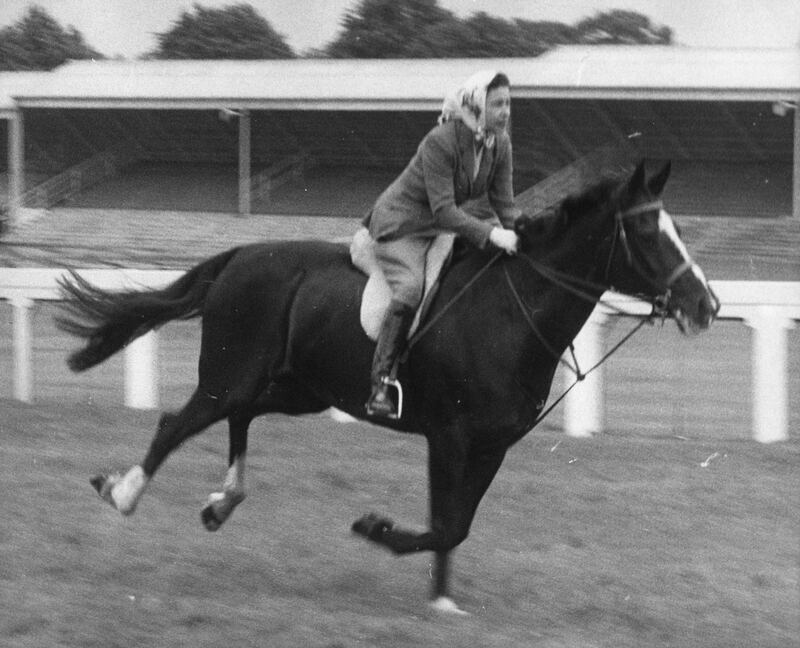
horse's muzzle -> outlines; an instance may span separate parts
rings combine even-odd
[[[691,272],[687,272],[675,285],[671,293],[668,307],[682,333],[689,335],[695,335],[709,328],[720,312],[721,303],[699,268]]]

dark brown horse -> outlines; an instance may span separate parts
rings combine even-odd
[[[565,201],[549,217],[519,219],[520,251],[515,258],[473,249],[462,250],[446,273],[430,311],[426,331],[413,342],[398,375],[405,388],[405,413],[392,427],[426,436],[429,450],[430,529],[414,532],[373,513],[355,521],[352,530],[398,554],[425,551],[435,552],[434,600],[444,609],[457,609],[448,597],[448,554],[467,537],[477,508],[510,447],[536,425],[548,397],[559,357],[583,326],[603,292],[610,288],[651,301],[660,300],[684,332],[707,328],[720,307],[702,272],[691,260],[659,198],[669,173],[669,165],[647,182],[643,164],[625,181],[607,181]],[[306,241],[259,244],[233,249],[201,263],[165,289],[111,293],[94,288],[76,276],[62,283],[69,315],[60,319],[60,327],[87,340],[86,346],[69,357],[70,368],[79,372],[102,362],[137,337],[173,319],[203,317],[198,388],[180,412],[163,414],[144,461],[123,475],[99,476],[92,480],[100,495],[126,516],[133,512],[145,487],[169,453],[216,421],[228,419],[230,443],[229,470],[221,491],[212,495],[201,516],[207,529],[216,530],[244,497],[243,470],[249,425],[255,416],[269,412],[304,414],[335,407],[363,419],[374,346],[359,326],[359,305],[366,278],[351,266],[346,247],[340,244]]]

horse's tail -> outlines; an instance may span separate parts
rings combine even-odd
[[[207,294],[215,279],[239,249],[233,248],[197,265],[164,289],[142,290],[106,291],[94,286],[74,272],[67,278],[59,279],[60,290],[66,301],[63,307],[65,315],[56,317],[57,328],[87,340],[86,346],[70,355],[67,364],[74,372],[84,371],[102,362],[140,336],[172,320],[193,318],[200,315]]]

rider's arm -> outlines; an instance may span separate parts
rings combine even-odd
[[[486,247],[493,224],[469,214],[456,205],[454,181],[456,174],[460,172],[455,146],[442,132],[428,137],[422,146],[422,163],[425,186],[431,210],[438,227],[455,232],[480,248]]]
[[[488,190],[489,202],[499,217],[504,227],[512,229],[515,221],[520,216],[521,212],[515,205],[513,187],[513,153],[510,139],[507,134],[497,137],[496,146],[496,153],[497,157],[492,182]]]

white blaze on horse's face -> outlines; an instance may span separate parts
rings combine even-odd
[[[695,276],[706,288],[708,284],[702,269],[698,265],[694,263],[684,243],[678,234],[671,216],[663,208],[659,210],[658,225],[660,233],[670,241],[676,249],[681,258],[682,262],[690,265],[691,270]]]
[[[671,216],[662,208],[659,212],[658,223],[660,235],[671,243],[680,258],[679,262],[667,282],[669,289],[685,273],[691,273],[694,278],[702,287],[705,292],[707,307],[698,309],[703,313],[688,313],[680,304],[678,299],[670,308],[682,332],[696,333],[705,328],[710,324],[719,308],[719,304],[710,287],[702,270],[692,259],[684,243],[678,234]]]

